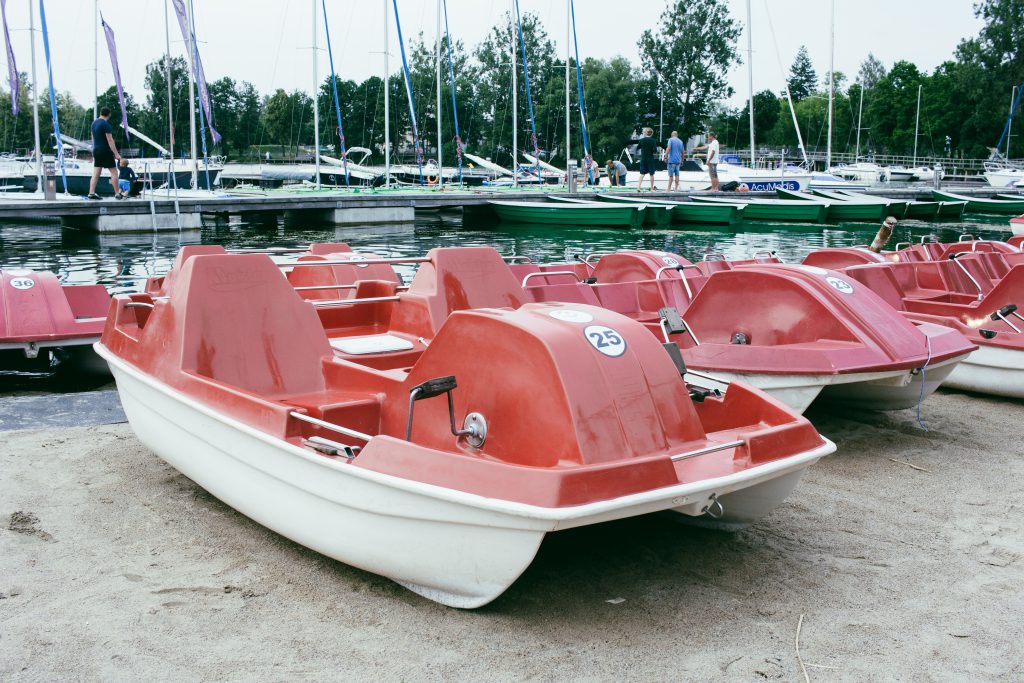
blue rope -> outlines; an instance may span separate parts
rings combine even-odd
[[[407,93],[410,110],[417,164],[419,172],[419,181],[422,186],[424,183],[424,178],[422,168],[422,153],[416,120],[413,94],[411,88],[411,76],[408,66],[400,22],[398,12],[397,0],[393,0],[397,32],[399,40]]]
[[[588,182],[593,183],[593,160],[589,150],[589,137],[587,128],[584,92],[582,75],[578,50],[578,45],[574,5],[574,0],[570,0],[570,7],[572,22],[574,48],[576,60],[577,81],[581,123],[581,131],[584,150],[584,162],[588,178]],[[567,150],[567,171],[568,167],[569,150]]]
[[[1012,119],[1021,99],[1022,94],[1024,94],[1024,82],[1018,89],[1016,97],[1012,105],[1010,113],[996,147],[996,151],[998,152],[1007,136]]]
[[[326,9],[326,0],[322,0],[323,14],[330,68],[333,93],[333,98],[338,124],[338,130],[340,141],[340,146],[341,156],[345,173],[345,179],[346,187],[350,186],[350,179],[347,164],[347,155],[345,143],[337,84],[337,80],[334,69],[331,42]],[[315,102],[313,106],[317,106]]]
[[[44,0],[39,0],[39,7],[43,42],[48,74],[49,94],[52,118],[57,146],[56,156],[60,166],[62,180],[64,185],[64,193],[68,193],[63,146],[59,125],[59,119],[54,87],[46,17],[45,13]],[[42,191],[42,186],[37,190]]]
[[[462,184],[463,180],[462,167],[463,169],[462,144],[459,129],[456,98],[456,84],[454,75],[453,64],[451,39],[448,26],[447,7],[447,0],[443,0],[446,41],[447,41],[448,61],[452,101],[452,108],[454,120],[455,136],[455,148],[456,152],[459,183]]]
[[[543,183],[541,175],[539,162],[540,156],[536,132],[533,103],[532,99],[528,66],[519,7],[519,0],[515,0],[516,14],[516,18],[522,57],[523,68],[524,72],[524,84],[528,102],[532,141],[533,145],[535,162],[535,169],[539,185]],[[515,165],[518,165],[517,160],[513,160]]]
[[[204,169],[208,190],[213,190],[210,178],[208,154],[206,140],[206,130],[204,108],[201,101],[198,108],[199,110],[200,126],[200,135],[204,164]],[[195,14],[193,10],[191,13],[191,40],[193,48],[193,70],[197,85],[199,72],[198,66],[199,62],[199,55],[195,27]],[[212,100],[210,103],[212,109]],[[199,93],[200,97],[203,93]]]

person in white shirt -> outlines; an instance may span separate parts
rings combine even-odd
[[[717,174],[717,166],[719,162],[720,155],[719,150],[719,143],[716,135],[712,132],[707,133],[708,143],[695,148],[695,151],[705,149],[707,150],[706,162],[711,183],[711,191],[715,192],[719,191],[719,180]]]

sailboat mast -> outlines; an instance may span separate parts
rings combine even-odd
[[[94,89],[94,121],[98,116],[98,97],[99,93],[98,88],[98,34],[99,30],[98,9],[98,0],[94,0]]]
[[[571,38],[571,15],[570,0],[566,0],[566,15],[567,19],[566,28],[565,73],[565,153],[566,175],[566,186],[569,187],[569,178],[570,166],[569,161],[571,157],[570,148],[571,150],[570,105],[570,60]]]
[[[859,161],[859,156],[860,138],[862,127],[863,101],[864,97],[864,84],[861,82],[859,101],[859,107],[857,128],[856,141],[855,161]]]
[[[30,1],[29,5],[31,64],[33,100],[33,111],[34,141],[36,168],[37,191],[43,192],[43,174],[39,124],[38,89],[36,69],[36,52],[35,41],[34,12]]]
[[[191,150],[191,188],[198,189],[198,164],[197,143],[195,119],[195,90],[196,84],[195,73],[195,55],[194,36],[191,30],[192,22],[192,4],[190,0],[185,5],[188,28],[187,32],[186,47],[188,54],[188,62],[190,66],[189,83],[189,115]]]
[[[826,154],[826,169],[831,166],[832,148],[833,118],[834,90],[834,58],[835,36],[835,0],[830,0],[830,54],[829,77],[828,120],[828,130]]]
[[[169,23],[168,0],[164,0],[165,10],[165,42],[166,46],[165,63],[165,75],[167,94],[168,120],[169,132],[169,147],[172,165],[173,165],[175,145],[174,137],[173,106],[172,92],[173,88],[171,59]]]
[[[752,34],[751,1],[747,0],[747,10],[748,76],[749,110],[750,146],[750,152],[751,168],[755,167],[756,152],[755,147],[755,126],[753,76],[752,43]]]
[[[1017,86],[1013,86],[1011,93],[1010,114],[1007,123],[1007,134],[1006,155],[1006,159],[1010,160],[1010,144],[1012,136],[1011,134],[1012,122],[1012,118],[1014,111],[1014,103],[1016,99]]]
[[[435,55],[436,87],[436,113],[437,137],[438,189],[442,189],[444,184],[443,177],[442,149],[443,145],[442,136],[442,120],[441,77],[441,0],[437,0],[436,35]]]
[[[312,0],[311,4],[312,10],[312,62],[313,84],[312,101],[314,125],[314,163],[317,189],[321,189],[320,166],[320,138],[318,93],[319,87],[317,63],[318,59],[317,40],[317,0]]]
[[[921,101],[922,85],[919,84],[917,99],[917,106],[915,124],[915,130],[914,149],[912,167],[917,167],[917,157],[918,145],[919,129],[920,109]]]
[[[383,0],[384,10],[384,78],[383,86],[384,90],[384,112],[385,124],[384,129],[385,140],[384,145],[385,167],[385,187],[389,189],[391,172],[390,161],[390,115],[389,56],[388,52],[389,48],[389,13],[388,0]]]
[[[518,141],[517,118],[517,46],[516,27],[514,19],[516,10],[515,3],[516,0],[511,0],[510,24],[511,30],[511,78],[512,100],[512,158],[513,186],[518,186],[518,176],[517,172],[518,162]]]

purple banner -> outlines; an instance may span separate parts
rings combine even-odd
[[[112,29],[105,21],[101,14],[101,24],[104,30],[111,61],[122,117],[121,125],[125,133],[126,139],[130,139],[129,126],[127,119],[127,112],[124,94],[119,70],[114,33]]]
[[[182,35],[187,47],[191,46],[192,53],[189,61],[194,63],[193,75],[198,87],[200,104],[203,108],[214,144],[219,144],[222,136],[214,129],[212,118],[212,106],[203,68],[197,47],[194,43],[194,36],[189,29],[188,22],[184,0],[172,0]]]
[[[2,14],[3,26],[8,66],[12,115],[17,116],[20,110],[19,106],[20,92],[20,82],[14,55],[10,40],[6,15],[6,0],[0,0],[0,14]]]

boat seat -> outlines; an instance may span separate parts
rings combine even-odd
[[[535,302],[554,302],[587,304],[597,306],[602,306],[600,301],[590,285],[579,283],[567,283],[563,284],[553,284],[529,286],[525,289]]]
[[[271,400],[323,391],[325,384],[321,360],[333,353],[313,306],[301,299],[281,274],[277,266],[264,255],[209,254],[187,259],[179,271],[171,298],[181,300],[176,309],[185,312],[181,327],[182,350],[180,358],[183,371],[240,389]]]
[[[330,340],[331,347],[345,354],[355,355],[377,354],[411,350],[415,347],[411,341],[388,333],[371,335],[335,338]]]
[[[727,271],[732,269],[732,264],[727,261],[721,260],[712,260],[710,261],[703,261],[696,265],[698,265],[703,273],[710,275],[715,272]]]

